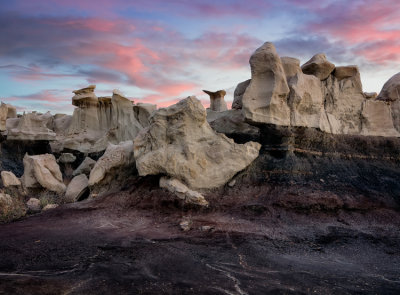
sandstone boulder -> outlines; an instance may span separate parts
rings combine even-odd
[[[69,184],[66,190],[65,196],[64,197],[65,201],[70,202],[76,202],[76,201],[80,200],[85,193],[88,192],[88,179],[86,175],[85,174],[81,174],[74,177]]]
[[[119,167],[128,166],[134,162],[133,149],[133,142],[131,141],[121,142],[119,145],[109,144],[104,154],[96,163],[90,173],[89,181],[88,182],[89,186],[92,186],[98,183],[105,178],[106,174],[110,172],[114,169]]]
[[[72,175],[75,176],[76,176],[80,174],[86,174],[88,177],[92,169],[96,163],[96,161],[95,161],[89,157],[86,157],[78,167],[74,170]]]
[[[327,79],[333,71],[335,69],[335,65],[329,62],[326,57],[324,53],[320,53],[315,55],[301,67],[303,73],[309,75],[313,75],[319,78],[321,81]]]
[[[290,110],[287,104],[287,97],[289,93],[289,88],[286,80],[286,76],[280,59],[273,44],[268,42],[256,50],[250,58],[251,74],[252,76],[251,81],[244,94],[242,99],[243,103],[243,110],[246,120],[255,123],[264,123],[288,126],[290,125]]]
[[[202,195],[198,192],[191,190],[185,185],[183,183],[176,179],[172,179],[165,177],[161,177],[160,180],[159,184],[161,188],[165,188],[172,193],[173,193],[180,199],[184,200],[185,202],[202,206],[208,206],[208,202],[206,200],[203,195]]]
[[[373,100],[367,100],[363,102],[362,113],[362,130],[361,134],[369,136],[378,136],[399,137],[400,133],[394,128],[390,106],[383,101]]]
[[[21,181],[10,171],[1,171],[1,176],[2,182],[4,187],[16,186],[20,186],[21,185]]]
[[[400,100],[400,73],[397,73],[388,80],[384,85],[382,89],[377,98],[378,100],[389,101],[395,101]]]
[[[364,97],[367,99],[373,99],[377,98],[378,94],[375,92],[364,92]]]
[[[251,79],[249,79],[240,83],[239,83],[235,89],[234,93],[234,97],[232,105],[232,109],[242,109],[242,101],[243,95],[250,83]]]
[[[60,194],[64,193],[66,188],[63,182],[62,174],[53,154],[46,154],[40,155],[30,156],[26,154],[23,160],[24,168],[24,173],[20,180],[25,188],[36,188],[41,187],[53,192]]]
[[[226,95],[226,91],[224,90],[219,90],[215,92],[207,91],[208,90],[204,90],[202,91],[209,95],[210,99],[210,109],[213,111],[218,112],[227,110],[227,105],[225,101],[224,100],[224,96]]]
[[[28,210],[32,213],[40,212],[41,211],[41,207],[40,200],[39,200],[36,198],[30,198],[27,203]]]
[[[359,70],[357,66],[353,65],[348,65],[350,66],[339,66],[334,69],[333,74],[338,81],[341,81],[342,79],[349,78],[355,76],[359,74]]]
[[[16,122],[16,126],[14,128],[8,129],[8,134],[7,139],[12,140],[54,140],[56,137],[56,133],[51,129],[52,123],[53,118],[50,112],[43,114],[34,112],[30,113],[25,113],[22,117],[17,120],[13,120]]]
[[[194,97],[188,97],[174,105],[157,110],[150,119],[150,126],[139,134],[134,140],[134,154],[138,171],[140,176],[164,174],[182,181],[192,189],[212,188],[223,185],[234,175],[245,168],[259,155],[260,144],[251,142],[241,145],[235,143],[224,135],[216,133],[206,121],[206,112],[199,100]]]

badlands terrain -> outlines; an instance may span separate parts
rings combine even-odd
[[[94,84],[74,92],[71,103],[76,107],[72,115],[31,112],[18,115],[14,106],[2,104],[0,110],[0,164],[1,176],[0,213],[0,294],[334,294],[400,294],[400,73],[390,78],[378,93],[364,93],[357,65],[335,66],[322,54],[317,54],[302,66],[297,58],[279,56],[273,44],[266,42],[250,56],[251,79],[237,84],[231,109],[226,106],[224,90],[204,90],[210,97],[210,109],[205,109],[196,97],[190,96],[171,106],[158,109],[155,105],[132,102],[116,89],[110,97],[96,97]]]

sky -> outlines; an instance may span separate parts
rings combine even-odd
[[[0,100],[16,106],[19,111],[50,111],[54,113],[71,113],[74,108],[71,104],[72,91],[93,84],[97,85],[96,92],[98,96],[111,95],[113,89],[117,89],[136,102],[156,103],[159,107],[164,107],[190,95],[196,95],[207,107],[208,97],[201,89],[214,91],[223,89],[227,91],[226,100],[230,106],[236,84],[250,78],[249,56],[267,40],[274,43],[280,56],[289,56],[299,58],[302,65],[315,54],[323,52],[334,65],[359,65],[364,91],[379,92],[385,81],[400,71],[400,0],[282,0],[278,1],[260,0],[80,0],[0,0]]]

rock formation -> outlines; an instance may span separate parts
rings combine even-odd
[[[249,165],[258,155],[260,147],[259,143],[249,142],[242,145],[236,144],[229,138],[212,130],[206,120],[206,112],[200,101],[193,97],[189,97],[169,107],[160,109],[154,113],[150,120],[150,126],[139,134],[134,140],[134,154],[139,175],[151,175],[164,174],[182,181],[192,189],[212,188],[223,185],[235,174]]]
[[[397,73],[386,82],[383,87],[376,100],[385,101],[390,104],[391,112],[394,126],[399,133],[400,131],[400,73]]]
[[[6,123],[7,119],[12,118],[16,118],[17,116],[15,107],[8,104],[4,104],[3,101],[0,106],[0,131],[4,131],[8,128],[6,128]]]
[[[30,140],[32,141],[37,140],[54,140],[56,137],[56,133],[50,129],[52,125],[53,121],[53,116],[48,112],[44,114],[34,112],[29,113],[25,113],[22,117],[12,121],[11,127],[8,131],[7,140]]]
[[[65,202],[75,202],[81,199],[85,193],[88,193],[88,179],[86,175],[85,174],[81,174],[76,176],[75,176],[68,185],[66,191],[64,198]]]
[[[287,126],[290,125],[290,110],[287,104],[287,97],[289,93],[289,89],[283,67],[280,59],[273,44],[268,42],[256,50],[250,58],[251,74],[252,76],[251,81],[242,97],[244,117],[250,122],[255,123],[263,123],[281,125]]]
[[[66,188],[65,184],[63,183],[62,174],[53,154],[45,154],[33,156],[25,155],[23,162],[24,162],[24,173],[21,179],[23,186],[28,189],[35,188],[44,188],[48,190],[56,193],[61,194],[65,192]]]
[[[95,161],[89,157],[86,157],[78,167],[74,170],[72,175],[75,176],[79,175],[80,174],[86,174],[88,177],[92,169],[96,163],[96,161]]]
[[[165,188],[172,193],[173,193],[179,198],[185,201],[185,202],[202,206],[206,206],[209,204],[208,203],[204,197],[198,192],[191,190],[185,185],[178,180],[176,179],[170,179],[166,177],[161,177],[160,180],[159,184],[161,188]]]
[[[16,186],[20,186],[21,185],[21,181],[10,171],[1,171],[1,176],[2,182],[4,187]]]
[[[235,89],[234,94],[234,98],[232,104],[232,109],[242,109],[242,101],[243,95],[249,85],[251,80],[249,79],[240,83],[239,83]]]
[[[142,103],[137,103],[137,104],[133,106],[133,111],[134,109],[135,116],[139,122],[143,127],[145,127],[149,126],[149,119],[152,114],[157,108],[158,107],[154,104]]]
[[[204,90],[202,91],[209,95],[210,99],[210,108],[213,112],[214,111],[218,112],[227,110],[227,105],[225,101],[224,100],[225,94],[226,96],[226,91],[224,90],[219,90],[215,92],[207,91],[208,90]]]
[[[111,173],[114,169],[132,164],[134,162],[133,151],[133,141],[127,141],[121,143],[117,145],[109,144],[104,154],[96,163],[90,173],[89,181],[88,182],[89,186],[93,186],[101,181],[106,177],[107,173]]]
[[[327,79],[333,71],[335,69],[335,65],[329,62],[326,57],[324,53],[320,53],[315,55],[307,62],[306,62],[301,68],[304,74],[313,75],[320,79],[321,81]]]

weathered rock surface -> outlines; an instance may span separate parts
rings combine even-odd
[[[333,74],[338,81],[339,79],[339,81],[343,79],[348,78],[355,76],[359,74],[359,70],[357,66],[353,65],[348,65],[350,66],[339,66],[334,69]]]
[[[130,165],[134,162],[133,145],[133,141],[126,141],[116,145],[110,143],[104,154],[96,163],[90,173],[89,181],[88,182],[89,186],[92,186],[98,183],[104,179],[107,173],[111,172],[112,170],[116,168]]]
[[[85,193],[88,192],[88,179],[86,175],[85,174],[81,174],[76,176],[71,180],[71,181],[67,187],[66,192],[64,198],[66,202],[75,202],[79,200],[80,200]]]
[[[246,120],[255,123],[263,123],[290,126],[290,110],[287,104],[287,97],[290,91],[286,80],[286,76],[280,59],[273,44],[267,42],[254,52],[250,59],[251,73],[252,76],[251,81],[244,94],[242,99],[243,105],[243,110]]]
[[[225,101],[224,100],[224,96],[226,95],[226,91],[224,90],[219,90],[215,92],[207,91],[208,90],[204,90],[202,91],[209,95],[210,99],[210,108],[211,110],[216,112],[225,111],[227,110],[227,105]]]
[[[389,79],[384,85],[382,89],[377,98],[378,100],[389,101],[395,101],[400,100],[400,72],[399,72]]]
[[[242,101],[243,95],[250,83],[251,79],[249,79],[240,83],[239,83],[235,89],[234,94],[234,98],[232,104],[232,109],[242,109]]]
[[[303,73],[310,75],[313,75],[319,78],[321,81],[327,79],[333,71],[335,69],[335,65],[329,62],[326,57],[324,53],[320,53],[315,55],[307,62],[301,67]]]
[[[8,130],[7,140],[54,140],[56,137],[56,133],[50,129],[52,125],[53,120],[53,116],[48,112],[44,114],[34,112],[30,113],[25,113],[22,117],[17,120],[13,120],[15,127]]]
[[[59,205],[57,204],[46,204],[48,205],[44,206],[42,210],[45,211],[57,208]]]
[[[74,170],[72,175],[75,176],[79,175],[80,174],[86,174],[88,177],[92,169],[96,163],[97,162],[89,157],[86,157],[78,167]]]
[[[42,187],[48,190],[56,193],[61,194],[65,192],[66,188],[65,184],[63,183],[62,174],[53,154],[47,154],[32,156],[26,154],[23,160],[24,166],[24,173],[21,179],[23,186],[28,189]]]
[[[41,211],[41,207],[40,200],[36,198],[30,198],[27,203],[28,210],[33,213],[39,212]]]
[[[235,174],[249,165],[258,155],[260,147],[258,143],[251,142],[241,145],[235,143],[224,135],[216,133],[206,121],[206,112],[200,101],[193,97],[189,97],[167,108],[163,108],[154,113],[150,120],[150,126],[136,137],[134,143],[134,154],[139,175],[150,175],[165,174],[182,181],[192,189],[212,188],[223,185]]]
[[[364,97],[367,99],[373,99],[377,98],[378,94],[375,92],[364,92]]]
[[[287,81],[288,81],[293,77],[298,74],[299,71],[301,71],[300,64],[300,60],[296,58],[290,57],[281,57],[281,61],[286,77]]]
[[[208,203],[204,196],[197,192],[190,189],[185,185],[183,183],[176,179],[172,179],[167,177],[161,177],[160,180],[159,184],[161,188],[165,188],[172,193],[173,193],[179,198],[185,201],[185,202],[202,206],[208,206]]]
[[[53,116],[53,122],[51,130],[52,128],[57,135],[58,136],[62,136],[67,134],[65,133],[67,133],[72,121],[72,117],[71,115],[61,114],[57,114]]]
[[[383,101],[375,100],[367,100],[363,102],[362,113],[362,130],[361,135],[376,136],[400,137],[400,133],[394,128],[390,106]]]
[[[135,116],[139,122],[143,127],[145,127],[149,126],[149,119],[151,115],[157,108],[158,107],[154,104],[144,103],[137,103],[137,104],[133,106],[133,111],[134,109]]]
[[[0,131],[4,131],[8,128],[6,128],[6,123],[7,119],[12,118],[17,118],[16,109],[14,106],[1,102],[0,109]]]
[[[1,176],[2,182],[4,187],[16,186],[20,186],[21,185],[21,181],[10,171],[1,171]]]

